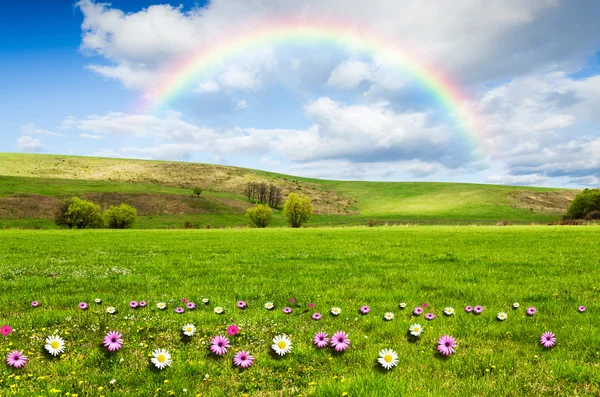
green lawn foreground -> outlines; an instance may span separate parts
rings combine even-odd
[[[0,231],[0,323],[14,327],[12,335],[0,337],[0,351],[23,350],[30,360],[21,371],[0,365],[0,395],[5,396],[301,396],[495,395],[500,396],[545,395],[596,395],[600,390],[600,301],[600,227],[377,227],[373,228],[159,231],[21,231]],[[350,333],[351,348],[341,354],[313,348],[312,337],[320,329],[331,335],[340,329]],[[242,333],[232,338],[232,350],[219,359],[209,353],[208,340],[235,322]],[[66,339],[66,354],[53,360],[43,353],[44,338],[55,333]],[[458,352],[445,360],[435,354],[435,340],[445,333],[458,338]],[[270,353],[271,338],[285,332],[293,339],[293,352],[281,359]],[[118,352],[110,355],[100,346],[103,335],[111,329],[123,333],[126,345]],[[165,348],[172,353],[173,365],[161,372],[151,367],[148,355],[156,348]],[[381,348],[393,348],[400,356],[399,366],[384,372],[375,361]],[[232,356],[237,349],[249,350],[257,358],[253,367],[242,371],[232,366]],[[425,302],[437,318],[431,322],[410,316],[413,308]],[[198,303],[198,309],[179,315],[172,311],[184,297]],[[558,342],[552,350],[540,347],[539,337],[545,331],[555,332]],[[418,342],[408,341],[407,328],[416,321],[426,327]],[[198,330],[189,343],[183,343],[179,332],[185,323],[194,323]],[[465,305],[484,305],[485,311],[479,316],[464,313]],[[127,306],[130,300],[146,300],[149,307],[133,310]],[[454,307],[457,314],[448,318],[441,313],[446,306]],[[332,306],[339,306],[343,313],[337,318],[328,313]],[[529,305],[538,308],[535,317],[524,316]],[[309,319],[314,310],[324,314],[321,322]],[[372,308],[367,316],[357,314],[364,303]],[[245,299],[249,308],[240,311],[234,303]],[[498,311],[509,313],[506,322],[495,319]],[[267,300],[276,303],[273,312],[262,308]],[[104,311],[110,304],[119,310],[113,317]],[[382,317],[387,310],[397,315],[388,323]],[[165,312],[155,309],[160,300],[169,304]],[[86,312],[77,308],[81,300],[91,304]],[[214,306],[224,306],[224,315],[213,313]],[[280,309],[291,305],[293,313],[285,316]],[[588,306],[586,313],[577,312],[578,305]],[[403,311],[398,308],[400,301],[409,304]],[[40,301],[40,307],[31,308],[32,300]],[[207,306],[200,303],[203,297],[211,299]],[[93,298],[102,298],[102,305],[96,305]],[[513,301],[522,305],[513,311]]]

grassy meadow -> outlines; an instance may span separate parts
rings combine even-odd
[[[597,395],[600,391],[600,332],[598,328],[600,263],[600,227],[517,226],[508,228],[425,226],[411,227],[284,229],[110,231],[0,230],[0,323],[14,327],[12,334],[0,337],[0,350],[23,349],[30,360],[23,370],[0,366],[0,396],[324,396],[474,395],[497,396],[548,395]],[[351,347],[343,353],[314,349],[311,336],[322,330],[330,334],[342,329],[350,334]],[[232,339],[232,351],[217,359],[208,351],[208,340],[235,323],[241,332]],[[50,358],[43,352],[44,338],[55,333],[66,339],[66,353],[59,358]],[[287,333],[293,341],[293,351],[282,359],[270,352],[270,340],[278,333]],[[444,333],[457,337],[458,351],[447,359],[435,354],[435,340]],[[109,355],[99,342],[109,329],[123,333],[126,345],[120,351]],[[170,350],[174,363],[162,372],[151,367],[148,355],[157,347]],[[399,366],[385,372],[376,361],[382,348],[391,348],[399,353]],[[232,366],[232,356],[237,349],[249,350],[257,359],[252,367],[243,371]],[[412,309],[426,302],[437,318],[430,322],[411,315]],[[549,350],[539,346],[539,336],[547,330],[556,333],[557,345]],[[173,312],[184,297],[198,304],[198,309],[179,314]],[[426,329],[416,342],[407,336],[408,327],[416,321]],[[179,332],[185,323],[195,323],[198,332],[187,342]],[[479,316],[463,312],[466,305],[484,305],[485,311]],[[147,308],[129,309],[130,300],[148,301]],[[442,311],[447,306],[455,307],[456,315],[447,318]],[[333,305],[343,309],[339,317],[328,314]],[[357,314],[362,304],[372,307],[368,315]],[[529,305],[538,308],[534,317],[524,315]],[[498,311],[509,313],[506,322],[495,319]],[[249,303],[245,311],[235,307],[239,299]],[[262,308],[267,300],[276,304],[272,312]],[[396,318],[388,322],[381,317],[390,310]],[[91,304],[87,311],[77,308],[81,300]],[[169,305],[164,312],[155,307],[162,300]],[[311,320],[312,312],[323,313],[321,321]],[[225,307],[222,316],[212,312],[215,306]],[[110,305],[118,309],[113,316],[104,311]],[[291,315],[280,312],[285,305],[293,308]],[[586,313],[577,312],[578,305],[588,306]],[[397,307],[401,301],[409,305],[403,311]],[[33,300],[41,302],[39,308],[30,307]],[[522,305],[513,311],[513,301]],[[202,297],[211,301],[203,306]]]

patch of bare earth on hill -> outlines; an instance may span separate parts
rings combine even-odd
[[[32,218],[52,218],[60,202],[60,201],[52,197],[32,195],[19,195],[21,196],[4,197],[0,197],[0,218],[9,219]]]
[[[560,215],[565,214],[571,202],[580,191],[574,190],[548,191],[549,192],[539,191],[533,191],[518,190],[507,193],[508,203],[515,208],[526,209],[535,213],[544,213],[556,215]]]

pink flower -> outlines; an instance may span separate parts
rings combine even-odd
[[[12,328],[8,325],[3,325],[0,329],[0,333],[5,336],[10,335],[12,332]]]
[[[527,307],[526,313],[527,315],[532,316],[537,312],[535,311],[537,311],[535,307],[529,307],[528,309]]]
[[[332,347],[337,351],[345,351],[349,346],[351,341],[348,338],[348,334],[342,331],[338,331],[332,336],[331,341],[331,347]]]
[[[187,303],[188,301],[188,299],[186,298],[182,298],[181,302],[183,303]]]
[[[288,301],[291,303],[295,303],[295,299],[293,298],[292,298]]]
[[[177,308],[175,308],[174,311],[175,313],[180,314],[184,313],[185,310],[183,308],[179,307]]]
[[[477,314],[481,314],[484,310],[484,308],[483,307],[478,305],[474,307],[474,313]]]
[[[188,302],[187,301],[186,306],[189,310],[193,310],[197,307],[196,306],[194,302]]]
[[[314,308],[315,307],[315,303],[310,303],[309,306],[309,308]]]
[[[465,312],[469,313],[473,311],[473,307],[471,306],[466,306],[465,308]]]
[[[360,308],[360,313],[363,314],[367,314],[371,311],[370,310],[369,306],[365,305]]]
[[[116,331],[112,331],[105,335],[103,339],[103,345],[108,348],[109,351],[114,352],[112,351],[117,351],[121,349],[123,345],[123,338],[122,334],[121,334]]]
[[[556,339],[555,335],[551,332],[545,332],[540,338],[540,342],[545,348],[549,348],[554,346],[556,342]]]
[[[237,307],[241,309],[245,309],[247,306],[246,302],[244,301],[238,301],[237,303]]]
[[[317,320],[317,321],[321,319],[322,318],[322,314],[318,313],[315,313],[311,316],[313,320]]]
[[[586,311],[586,307],[584,306],[579,306],[578,309],[579,312],[582,313]]]
[[[7,365],[15,368],[19,368],[24,367],[28,360],[28,357],[23,355],[23,352],[21,351],[14,350],[9,353],[6,359]]]
[[[414,315],[419,316],[423,313],[423,309],[420,307],[416,307],[415,309],[414,307],[413,313]]]
[[[290,314],[292,311],[292,309],[288,307],[286,307],[282,309],[282,312],[286,314]]]
[[[227,349],[231,347],[227,338],[219,335],[212,338],[210,342],[210,346],[209,348],[215,355],[219,356],[223,355],[227,353]]]
[[[37,301],[32,301],[31,305],[33,306],[31,307],[37,307],[39,306],[39,302]]]
[[[239,332],[239,328],[234,324],[230,326],[229,326],[227,330],[227,332],[230,336],[234,336],[238,334]]]
[[[138,302],[136,301],[131,301],[129,304],[130,308],[134,309],[138,307]]]
[[[88,309],[88,304],[85,302],[80,302],[82,303],[78,303],[80,304],[78,305],[81,310],[85,310]]]
[[[442,354],[446,356],[448,356],[454,353],[457,346],[455,338],[449,335],[445,335],[441,337],[440,337],[437,342],[438,343],[437,350]]]
[[[425,319],[430,321],[434,319],[435,319],[436,316],[432,313],[428,313],[425,315]]]
[[[424,308],[429,306],[428,303],[425,302],[424,304],[423,302],[421,306],[424,307]]]
[[[145,301],[140,301],[139,304],[140,307],[145,307],[147,306],[147,302]]]
[[[235,366],[241,367],[245,369],[248,368],[253,365],[255,358],[256,357],[251,356],[249,352],[247,351],[240,351],[234,355],[233,362]]]
[[[323,332],[320,332],[315,335],[313,339],[313,343],[319,348],[322,348],[327,346],[329,342],[329,339],[327,334]]]

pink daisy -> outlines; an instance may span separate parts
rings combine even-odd
[[[423,313],[423,309],[420,307],[416,307],[415,309],[414,307],[413,314],[419,316]]]
[[[424,308],[429,306],[428,303],[425,302],[424,304],[423,302],[421,306]]]
[[[436,316],[432,313],[428,313],[425,315],[425,319],[430,321],[434,319],[435,319]]]
[[[526,313],[527,315],[532,316],[537,312],[535,311],[537,311],[535,307],[529,307],[528,309],[527,307]]]
[[[249,355],[251,354],[247,351],[240,351],[234,355],[233,362],[235,366],[241,367],[245,369],[248,368],[253,365],[255,358],[256,357]]]
[[[182,298],[181,301],[183,303],[187,303],[188,301],[188,299],[186,298]]]
[[[194,302],[188,302],[187,301],[186,306],[189,310],[193,310],[197,307],[196,306]]]
[[[313,320],[317,320],[317,321],[321,319],[322,318],[322,314],[320,313],[315,313],[311,316]]]
[[[367,314],[371,311],[370,310],[369,306],[365,305],[360,308],[360,313],[363,314]]]
[[[114,352],[112,351],[117,351],[121,349],[123,345],[123,338],[122,334],[121,334],[116,331],[112,331],[108,333],[107,333],[103,339],[103,345],[108,348],[109,351]]]
[[[24,367],[28,360],[28,357],[23,355],[23,352],[21,351],[14,350],[9,353],[6,359],[7,364],[15,368],[19,368]]]
[[[475,314],[481,314],[484,310],[484,308],[483,307],[478,305],[479,306],[475,306],[473,310]]]
[[[228,348],[231,347],[227,338],[219,335],[212,338],[210,342],[210,346],[209,348],[214,354],[219,356],[223,355],[228,352],[227,351]]]
[[[282,311],[283,313],[288,314],[292,312],[292,309],[288,307],[286,307],[282,309]]]
[[[309,306],[309,308],[314,308],[315,307],[315,303],[310,303]]]
[[[349,346],[351,341],[348,338],[348,334],[342,331],[338,331],[332,336],[331,341],[331,347],[332,347],[337,351],[345,351]]]
[[[244,301],[238,301],[237,303],[237,307],[241,309],[245,309],[247,306],[246,302]]]
[[[5,336],[10,335],[12,332],[12,328],[8,325],[3,325],[0,329],[0,333]]]
[[[234,324],[230,326],[229,326],[227,330],[227,332],[230,336],[234,336],[238,334],[239,332],[239,328]]]
[[[319,348],[322,348],[327,346],[329,342],[329,339],[327,334],[323,332],[320,332],[315,335],[313,339],[313,343]]]
[[[292,298],[288,301],[291,303],[295,303],[295,299],[293,298]]]
[[[139,304],[140,307],[145,307],[147,306],[147,302],[145,301],[140,301]]]
[[[545,332],[540,338],[540,342],[545,348],[549,348],[554,346],[556,342],[556,339],[555,335],[551,332]]]
[[[130,308],[134,309],[138,307],[139,306],[137,301],[131,301],[129,304]]]
[[[437,342],[438,343],[437,350],[442,354],[446,356],[448,356],[454,353],[457,346],[455,338],[449,335],[445,335],[441,337],[440,337]]]
[[[185,310],[183,308],[179,307],[177,308],[175,308],[174,311],[175,313],[180,314],[184,313]]]
[[[32,301],[31,305],[33,306],[31,307],[37,307],[39,306],[39,302],[37,301]]]
[[[473,307],[471,306],[466,306],[465,308],[465,312],[469,313],[473,311]]]
[[[80,302],[82,303],[78,303],[80,304],[78,305],[81,310],[85,310],[88,309],[88,304],[85,302]]]
[[[586,311],[586,307],[584,306],[579,306],[578,309],[579,312],[582,313]]]

